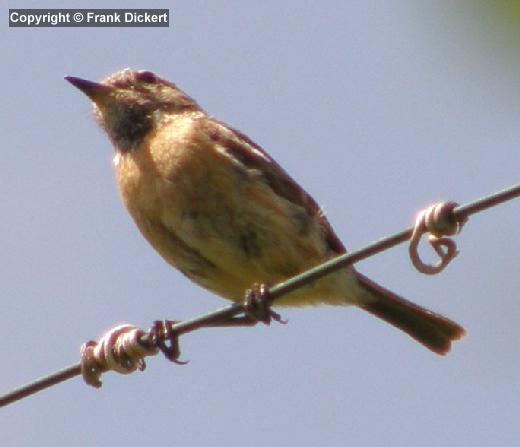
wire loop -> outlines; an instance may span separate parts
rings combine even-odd
[[[459,233],[467,220],[467,217],[463,217],[455,218],[452,211],[459,206],[456,202],[449,202],[442,202],[431,206],[423,210],[418,214],[409,243],[409,253],[412,263],[417,270],[422,273],[431,275],[439,273],[444,270],[449,263],[457,256],[458,252],[456,243],[448,237]],[[429,233],[428,241],[439,257],[441,259],[435,264],[428,264],[422,261],[418,252],[418,246],[421,238],[424,233]]]
[[[159,352],[156,346],[142,344],[141,339],[145,332],[137,327],[127,324],[123,324],[109,330],[98,342],[92,341],[85,343],[81,346],[81,373],[85,382],[90,385],[97,388],[101,387],[102,383],[100,379],[101,374],[110,370],[116,371],[121,374],[128,374],[138,370],[143,371],[146,367],[144,357],[150,355],[154,355]]]

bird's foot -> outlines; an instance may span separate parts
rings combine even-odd
[[[273,320],[282,324],[287,324],[286,320],[282,319],[281,315],[271,309],[271,307],[273,300],[268,287],[266,284],[254,284],[251,288],[246,291],[244,306],[244,310],[246,317],[254,321],[260,321],[267,325]]]

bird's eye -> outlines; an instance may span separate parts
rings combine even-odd
[[[137,80],[145,83],[149,83],[151,84],[156,82],[157,78],[154,73],[153,73],[149,71],[142,71],[137,74]]]

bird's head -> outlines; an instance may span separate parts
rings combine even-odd
[[[64,78],[88,96],[94,102],[94,113],[99,124],[107,133],[117,149],[122,152],[128,152],[137,145],[153,130],[166,114],[172,115],[189,111],[196,111],[201,110],[197,103],[174,84],[161,78],[149,71],[140,71],[129,69],[125,69],[111,75],[102,81],[98,83],[71,76]]]

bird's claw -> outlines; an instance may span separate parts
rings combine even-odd
[[[271,309],[271,305],[273,300],[268,287],[266,284],[254,284],[251,288],[246,291],[244,306],[245,315],[251,319],[262,322],[268,326],[273,320],[282,324],[286,324],[288,322],[282,318],[280,314]]]

